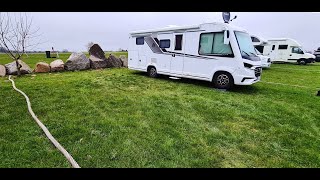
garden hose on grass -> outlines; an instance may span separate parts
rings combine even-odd
[[[28,108],[29,113],[30,113],[33,118],[41,128],[44,132],[50,141],[54,144],[56,148],[58,148],[61,152],[67,159],[71,164],[73,168],[80,168],[80,167],[76,161],[73,158],[60,144],[51,134],[47,128],[45,126],[37,117],[33,111],[31,107],[31,105],[30,101],[28,97],[25,93],[20,90],[16,88],[14,81],[11,79],[11,75],[10,74],[9,79],[12,83],[13,88],[24,96],[26,100]]]

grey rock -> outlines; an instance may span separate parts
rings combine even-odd
[[[16,61],[13,61],[13,62],[6,64],[5,67],[8,75],[17,75],[17,70]],[[21,60],[18,60],[18,62],[21,66],[20,70],[21,74],[28,74],[32,72],[31,68],[25,63]]]
[[[89,58],[90,60],[90,65],[92,69],[98,69],[105,68],[107,67],[107,63],[106,59],[101,59],[92,55],[91,54]]]
[[[113,55],[111,53],[107,60],[107,67],[122,67],[123,65],[122,61],[118,58],[117,58]]]
[[[1,65],[0,66],[0,77],[4,77],[6,74],[6,70],[5,66]]]
[[[124,55],[120,55],[119,58],[122,62],[124,67],[128,67],[128,58]]]
[[[64,70],[64,62],[60,59],[56,59],[58,60],[54,60],[54,61],[50,63],[51,72],[65,71]]]
[[[89,50],[89,55],[92,56],[96,57],[100,59],[104,60],[106,59],[105,54],[101,47],[97,44],[95,44],[91,46]]]
[[[73,71],[78,70],[85,70],[90,68],[90,60],[86,57],[84,53],[80,52],[76,53],[72,53],[68,59],[67,60],[65,64],[65,70]]]

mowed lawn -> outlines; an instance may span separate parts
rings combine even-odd
[[[164,76],[156,79],[149,78],[143,73],[122,68],[45,74],[28,75],[15,79],[17,87],[24,91],[30,98],[34,111],[55,137],[72,155],[81,167],[320,167],[320,97],[315,95],[320,88],[320,62],[303,66],[288,64],[273,64],[271,69],[263,70],[262,81],[251,86],[240,86],[231,91],[219,91],[211,87],[210,83],[201,81],[184,79],[176,80]],[[64,157],[50,142],[28,113],[24,97],[12,89],[11,84],[6,78],[0,78],[0,167],[71,167]],[[37,61],[49,61],[42,55],[31,55],[25,61],[33,67]],[[1,55],[0,64],[7,63],[6,57]],[[60,57],[65,61],[70,54],[66,54]]]

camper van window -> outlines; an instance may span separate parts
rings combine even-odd
[[[303,54],[304,54],[302,50],[298,47],[293,47],[292,49],[292,53]]]
[[[175,49],[173,50],[182,50],[182,39],[183,35],[176,35],[175,38]]]
[[[255,38],[256,37],[251,37],[252,42],[260,42],[259,39]]]
[[[136,45],[143,45],[144,43],[144,37],[137,37],[136,40]]]
[[[283,49],[287,49],[288,47],[288,45],[279,45],[278,49],[280,50]]]
[[[265,46],[258,45],[254,47],[261,53],[263,53],[264,47]]]
[[[249,57],[257,57],[255,49],[252,42],[251,38],[248,33],[237,31],[235,31],[236,38],[243,58],[250,59],[250,60],[253,59]]]
[[[165,40],[160,40],[160,48],[170,48],[170,40],[168,39],[163,39]]]
[[[275,50],[275,45],[273,45],[272,48],[272,50]]]
[[[223,43],[224,33],[222,32],[219,32],[215,33],[203,33],[200,35],[199,54],[202,55],[211,55],[218,56],[233,57],[233,53],[230,44],[227,45]]]

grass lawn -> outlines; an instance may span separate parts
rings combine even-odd
[[[30,97],[34,111],[55,137],[75,159],[81,167],[320,167],[319,139],[320,131],[320,97],[315,96],[317,90],[320,90],[320,63],[303,66],[288,64],[273,64],[271,68],[263,71],[262,81],[251,86],[241,86],[226,92],[215,90],[206,82],[186,79],[174,80],[164,76],[156,79],[149,78],[143,73],[122,68],[45,74],[38,74],[34,77],[28,75],[15,79],[16,85]],[[0,167],[71,167],[64,157],[50,142],[28,113],[26,104],[22,95],[13,90],[6,78],[0,78]],[[46,60],[43,55],[30,55],[26,62],[32,67],[40,60]],[[0,55],[0,64],[7,63],[5,55]],[[69,55],[60,55],[65,62]]]

